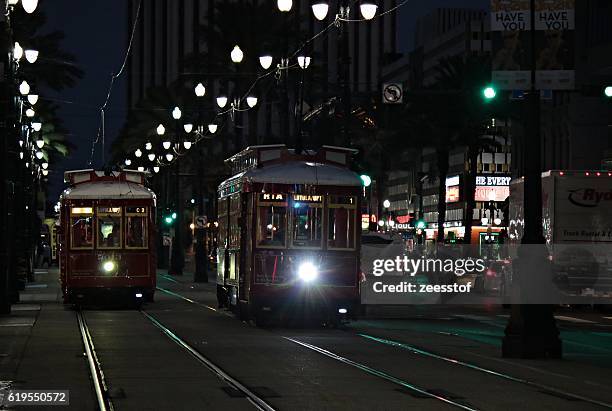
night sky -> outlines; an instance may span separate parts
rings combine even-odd
[[[127,44],[127,4],[125,0],[40,0],[40,6],[48,17],[46,30],[62,29],[65,33],[64,49],[74,54],[77,58],[77,62],[84,71],[86,76],[73,88],[65,90],[60,94],[45,89],[41,94],[45,97],[72,102],[60,104],[60,113],[70,133],[68,138],[78,147],[71,156],[60,164],[55,165],[51,178],[50,201],[54,202],[63,187],[62,178],[64,170],[87,168],[91,152],[91,144],[96,135],[100,120],[99,108],[105,100],[111,73],[117,72],[121,66]],[[412,48],[414,39],[413,31],[416,19],[437,7],[456,7],[487,8],[490,0],[431,0],[427,1],[413,0],[400,9],[398,25],[398,43],[401,52],[408,52]],[[114,84],[113,92],[106,115],[106,148],[108,152],[113,139],[117,136],[126,116],[126,96],[127,74],[124,70],[123,76]],[[100,145],[98,147],[94,165],[99,167],[101,163]]]

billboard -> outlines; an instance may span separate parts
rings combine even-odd
[[[498,89],[515,90],[528,90],[531,86],[531,48],[536,46],[536,88],[542,90],[571,90],[575,88],[574,73],[575,64],[574,51],[574,0],[536,0],[534,13],[535,17],[534,25],[536,32],[535,46],[530,42],[531,19],[530,0],[491,0],[491,9],[492,71],[492,80]]]

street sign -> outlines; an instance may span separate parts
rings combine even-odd
[[[403,91],[401,83],[387,83],[383,84],[383,88],[382,93],[383,103],[388,104],[398,104],[403,102]]]
[[[196,228],[203,228],[206,226],[207,222],[207,216],[196,216],[195,220],[195,224]]]

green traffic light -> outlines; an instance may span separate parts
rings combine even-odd
[[[166,218],[165,216],[165,220],[164,218],[166,224],[172,224],[173,222],[173,221],[172,217],[168,216]]]
[[[604,92],[605,96],[609,98],[612,98],[612,86],[607,86],[606,88],[605,86]]]
[[[176,212],[173,212],[171,216],[171,217],[174,221],[177,217],[177,216]]]
[[[361,181],[362,179],[362,184],[364,187],[368,187],[370,186],[372,181],[370,176],[364,174],[360,176]]]
[[[496,97],[496,89],[491,86],[487,86],[487,87],[483,89],[483,96],[488,100],[490,100]]]
[[[423,220],[418,220],[416,224],[416,228],[421,229],[425,229],[426,227],[426,222]]]

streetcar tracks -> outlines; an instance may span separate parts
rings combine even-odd
[[[87,359],[92,382],[96,396],[96,400],[100,411],[110,411],[114,410],[112,402],[108,394],[108,389],[105,381],[104,374],[96,354],[95,347],[84,316],[81,311],[77,311],[77,318],[82,339]]]
[[[246,399],[254,405],[258,409],[264,411],[274,411],[275,409],[263,399],[237,380],[223,370],[182,339],[153,316],[141,309],[142,314],[174,342],[185,350],[201,363],[218,376],[223,381],[233,388],[245,395]]]
[[[283,337],[283,338],[294,343],[340,362],[358,369],[367,373],[401,386],[424,396],[438,400],[459,408],[470,411],[476,411],[477,409],[438,394],[435,394],[423,388],[396,377],[358,362],[349,359],[317,346],[289,337]]]
[[[507,374],[486,368],[450,357],[433,353],[407,344],[387,339],[376,337],[366,334],[358,333],[357,335],[372,341],[379,343],[406,350],[410,352],[459,366],[469,368],[476,371],[518,383],[533,387],[555,395],[567,397],[586,402],[606,408],[612,409],[612,404],[607,403],[577,394],[570,393],[566,391],[554,387],[528,380],[511,376]]]
[[[207,309],[220,314],[234,318],[234,315],[221,310],[219,310],[209,305],[193,300],[182,295],[164,288],[157,286],[156,289],[163,292],[167,294],[178,298],[182,300],[190,303]]]

